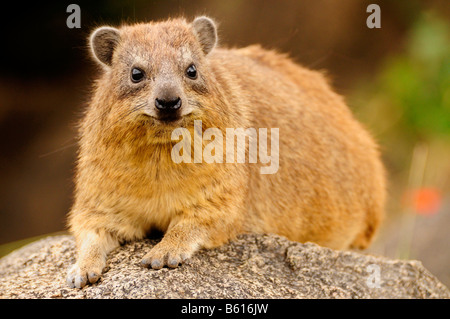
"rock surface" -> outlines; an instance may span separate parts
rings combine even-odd
[[[176,269],[149,270],[139,266],[141,258],[157,241],[149,239],[125,244],[113,251],[108,258],[106,271],[99,282],[80,290],[67,288],[65,281],[66,270],[75,260],[75,245],[72,236],[48,237],[19,249],[0,259],[0,298],[450,298],[450,291],[424,268],[420,262],[394,260],[348,251],[337,251],[311,244],[300,244],[275,235],[243,235],[233,242],[216,249],[200,251],[185,264]]]

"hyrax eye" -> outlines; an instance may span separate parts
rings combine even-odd
[[[186,75],[191,79],[196,79],[197,77],[197,70],[194,64],[191,64],[186,70]]]
[[[138,68],[133,68],[131,72],[131,79],[134,83],[138,83],[138,82],[142,81],[145,75],[144,71]]]

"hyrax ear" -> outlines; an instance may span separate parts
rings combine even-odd
[[[93,56],[102,64],[106,66],[111,66],[114,49],[115,49],[120,39],[120,35],[119,30],[111,27],[101,27],[93,31],[90,37],[90,45]]]
[[[203,51],[206,55],[216,46],[218,38],[217,33],[215,22],[211,19],[205,16],[201,16],[196,18],[192,23],[194,31],[199,41]]]

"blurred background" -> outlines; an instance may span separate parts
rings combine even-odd
[[[117,25],[136,21],[155,20],[183,15],[190,19],[203,14],[210,15],[220,23],[219,33],[221,46],[244,46],[256,43],[288,53],[298,62],[309,68],[326,71],[335,89],[346,98],[352,110],[379,141],[389,176],[389,196],[386,221],[376,241],[368,252],[395,258],[418,259],[446,285],[450,286],[450,7],[448,0],[398,0],[394,1],[332,0],[300,1],[256,0],[136,1],[66,1],[30,5],[12,4],[1,12],[2,40],[0,66],[0,256],[39,236],[65,230],[66,215],[72,202],[74,164],[76,159],[76,125],[88,101],[92,82],[98,74],[95,63],[91,61],[86,44],[90,31],[97,26],[105,24]],[[66,26],[67,6],[75,2],[81,7],[81,29],[70,29]],[[368,29],[366,7],[373,2],[381,7],[381,29]]]

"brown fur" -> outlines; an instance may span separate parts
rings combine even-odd
[[[322,74],[303,68],[285,56],[256,46],[240,49],[215,48],[211,52],[203,44],[209,36],[196,34],[193,26],[181,18],[164,22],[122,26],[112,57],[106,53],[105,71],[95,86],[95,93],[80,128],[80,147],[76,178],[75,202],[69,216],[69,226],[78,243],[78,258],[68,275],[68,285],[80,287],[99,278],[105,263],[107,253],[122,241],[140,239],[156,228],[165,232],[165,236],[143,259],[143,265],[157,269],[165,265],[175,267],[198,249],[219,246],[243,232],[276,233],[299,242],[310,241],[336,249],[364,248],[369,245],[382,219],[385,196],[384,171],[375,142],[355,119],[341,97],[332,91]],[[195,119],[203,121],[203,132],[207,127],[228,128],[279,128],[279,171],[275,174],[264,175],[259,172],[261,164],[173,163],[170,154],[174,143],[170,134],[176,126],[186,127],[192,132]],[[193,110],[175,124],[166,124],[132,109],[139,105],[151,106],[151,97],[164,73],[169,75]],[[129,83],[130,67],[137,63],[152,78],[143,84],[133,85]],[[200,76],[196,81],[183,80],[183,72],[189,61],[183,59],[194,59]],[[188,48],[188,58],[180,52]],[[201,28],[211,32],[210,25]]]

